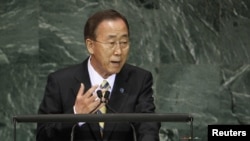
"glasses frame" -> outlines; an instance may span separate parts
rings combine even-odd
[[[91,40],[98,43],[103,44],[108,46],[108,48],[113,49],[115,49],[118,45],[119,43],[119,47],[122,49],[127,49],[129,47],[130,43],[129,41],[125,42],[120,41],[110,42],[104,42],[96,40]],[[126,43],[125,44],[125,45],[122,44]]]

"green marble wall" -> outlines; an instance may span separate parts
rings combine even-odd
[[[191,113],[194,117],[194,137],[202,141],[207,141],[207,124],[250,124],[250,39],[250,0],[244,0],[154,0],[69,0],[0,0],[0,119],[0,138],[9,141],[13,140],[13,128],[12,119],[13,115],[36,114],[40,102],[42,97],[47,75],[54,70],[73,64],[81,62],[88,55],[84,45],[82,32],[84,24],[88,16],[99,9],[114,8],[127,16],[131,27],[131,38],[132,44],[129,62],[152,71],[155,81],[154,86],[157,109],[158,113]],[[160,135],[162,141],[179,141],[189,134],[189,123],[163,123]],[[35,124],[30,123],[26,124],[21,123],[17,125],[17,141],[31,141],[35,140],[34,136]]]

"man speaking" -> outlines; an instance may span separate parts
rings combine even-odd
[[[155,108],[152,85],[153,85],[153,79],[152,74],[148,71],[143,69],[126,63],[130,48],[129,31],[129,25],[125,17],[115,10],[110,9],[97,12],[90,17],[87,21],[84,28],[84,39],[89,55],[81,64],[74,65],[67,68],[61,69],[48,75],[48,77],[43,99],[38,110],[38,114],[91,114],[120,113],[155,113]],[[84,121],[77,123],[38,123],[36,137],[37,141],[70,141],[72,132],[75,141],[133,141],[136,133],[136,141],[159,141],[159,135],[160,123],[152,122],[141,122],[125,123],[127,122],[115,123],[110,122],[104,123],[89,123]]]

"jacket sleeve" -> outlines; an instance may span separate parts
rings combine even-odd
[[[44,96],[38,110],[38,114],[56,114],[69,113],[73,113],[73,106],[70,110],[70,108],[66,111],[65,112],[62,106],[62,99],[59,84],[58,85],[56,78],[52,75],[54,74],[50,74],[48,77],[47,83],[45,89]],[[70,139],[70,133],[72,128],[75,123],[38,123],[37,125],[36,138],[37,141],[44,141],[61,140],[61,141]]]

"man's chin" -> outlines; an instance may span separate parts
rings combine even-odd
[[[116,74],[120,72],[121,69],[112,69],[114,70],[110,71],[111,76],[112,74]]]

